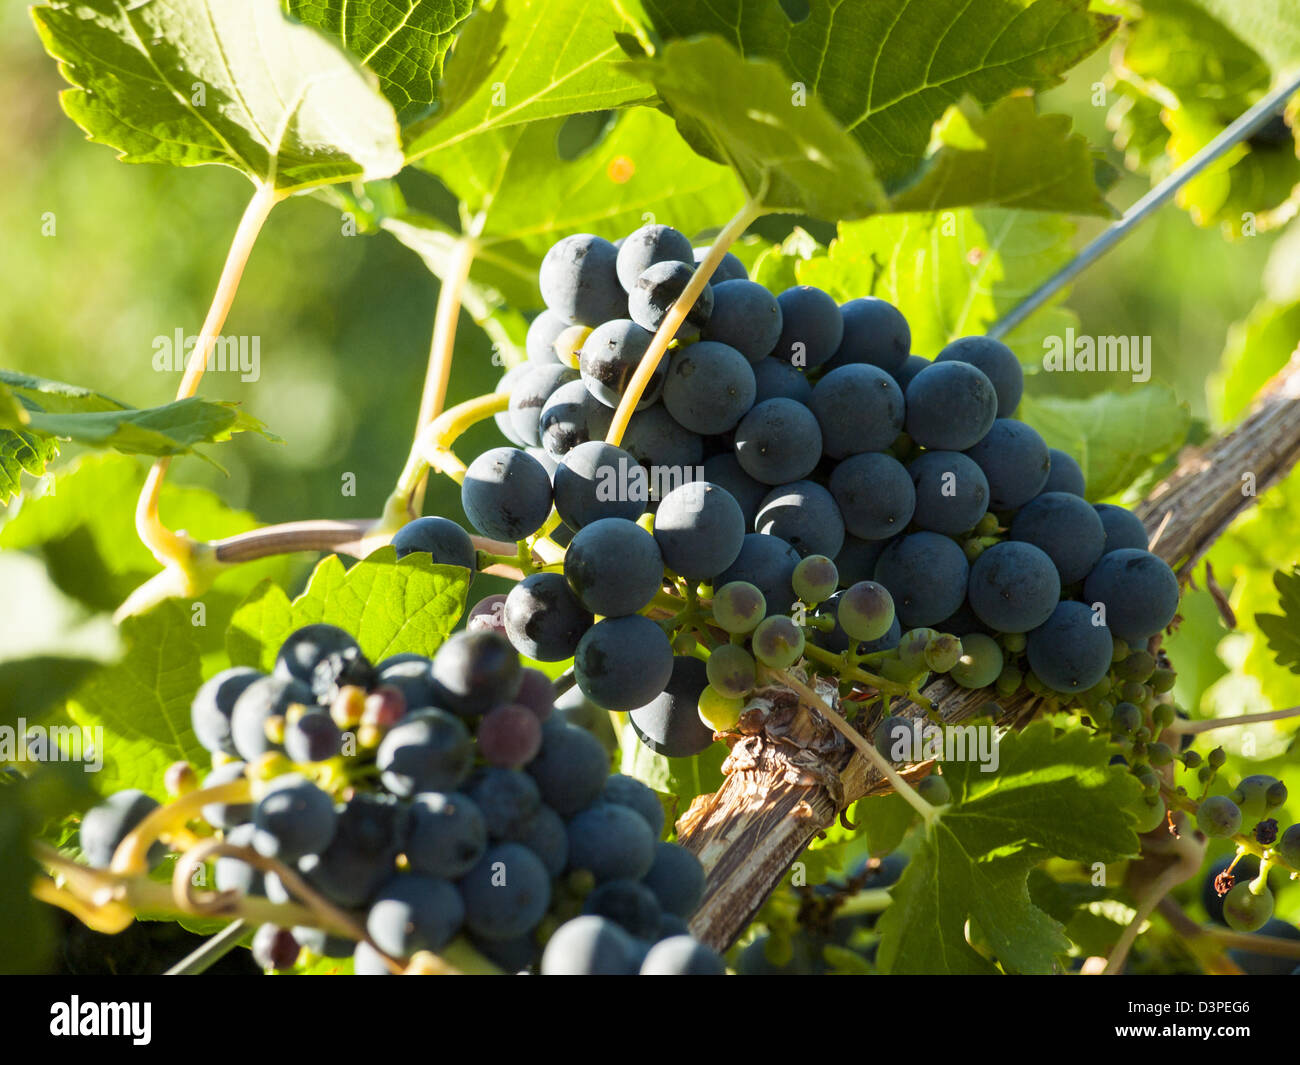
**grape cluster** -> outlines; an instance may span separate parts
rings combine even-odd
[[[610,774],[609,753],[593,735],[556,712],[555,686],[542,672],[523,667],[516,651],[496,632],[470,631],[449,638],[432,658],[402,653],[371,665],[351,635],[331,625],[314,623],[286,638],[270,674],[239,666],[219,673],[202,686],[192,702],[192,727],[214,761],[206,785],[250,780],[251,801],[203,805],[201,833],[221,832],[223,840],[288,866],[326,900],[354,915],[369,939],[356,944],[313,928],[261,927],[251,943],[255,959],[267,968],[290,968],[304,949],[328,957],[353,956],[359,974],[389,973],[384,956],[403,960],[420,951],[437,952],[461,935],[496,964],[515,970],[540,967],[543,972],[607,971],[613,942],[621,971],[665,974],[702,971],[718,963],[714,953],[691,939],[685,926],[704,894],[704,871],[690,851],[661,839],[666,819],[657,794],[633,778]],[[81,825],[81,848],[91,865],[107,868],[123,838],[159,805],[141,792],[123,790],[88,812]],[[287,902],[293,893],[280,877],[232,854],[222,854],[212,868],[217,889]],[[199,786],[194,769],[180,762],[167,777],[177,793]]]

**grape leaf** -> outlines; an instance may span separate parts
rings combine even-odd
[[[686,142],[707,158],[733,166],[750,196],[769,211],[806,212],[822,218],[856,218],[884,208],[885,194],[862,147],[840,127],[815,94],[804,98],[792,91],[788,73],[776,62],[763,58],[745,59],[723,37],[712,36],[668,43],[654,58],[626,63],[626,69],[651,83],[674,116]]]
[[[456,31],[470,14],[473,0],[286,0],[286,8],[294,17],[333,36],[377,76],[381,90],[397,112],[399,121],[408,122],[423,116],[438,98],[438,84],[442,71],[444,57],[455,38]]]
[[[998,770],[985,774],[974,761],[944,762],[943,772],[953,791],[953,802],[930,825],[898,884],[892,888],[893,902],[876,925],[882,936],[878,964],[887,973],[989,973],[994,965],[970,947],[964,934],[968,918],[979,926],[1003,969],[1017,973],[1050,973],[1054,955],[1069,948],[1060,924],[1032,903],[1027,884],[1030,870],[1048,855],[1085,862],[1109,862],[1138,853],[1139,845],[1127,810],[1140,796],[1140,784],[1127,773],[1108,765],[1111,752],[1106,742],[1081,727],[1055,737],[1052,724],[1042,720],[1000,739]]]
[[[1300,568],[1295,568],[1289,573],[1277,572],[1272,579],[1279,596],[1280,614],[1260,613],[1255,614],[1255,621],[1265,636],[1270,650],[1274,653],[1277,663],[1295,673],[1300,674]]]
[[[32,723],[47,710],[63,702],[101,663],[91,659],[54,656],[41,656],[0,662],[0,724],[11,727],[20,716]]]
[[[236,4],[205,0],[52,0],[32,10],[40,38],[72,86],[60,96],[65,110],[93,141],[117,148],[121,160],[186,166],[216,164],[237,168],[256,182],[286,193],[330,182],[391,176],[403,166],[398,127],[393,110],[358,63],[314,29],[287,19],[276,0],[241,0]]]
[[[1300,28],[1292,0],[1253,0],[1249,3],[1242,3],[1237,0],[1139,0],[1148,11],[1189,4],[1200,9],[1220,23],[1223,29],[1250,47],[1266,60],[1277,79],[1300,70]]]
[[[200,648],[190,614],[182,605],[170,600],[143,615],[125,619],[122,630],[127,649],[121,661],[93,672],[66,702],[65,712],[72,723],[83,728],[102,729],[103,770],[94,774],[94,789],[105,795],[126,788],[137,787],[161,801],[166,797],[162,779],[167,766],[181,759],[198,766],[207,765],[210,757],[195,738],[190,719],[190,703],[201,682]]]
[[[620,772],[636,778],[661,795],[672,797],[671,809],[665,803],[669,826],[686,810],[697,796],[717,791],[723,784],[721,765],[728,753],[727,745],[716,742],[698,756],[670,758],[652,751],[641,742],[631,724],[626,723],[620,738],[621,756]]]
[[[1084,472],[1089,500],[1098,500],[1120,493],[1164,455],[1177,449],[1185,440],[1192,421],[1186,404],[1179,401],[1171,387],[1151,381],[1126,392],[1100,392],[1082,399],[1041,394],[1024,396],[1019,415],[1042,435],[1050,447],[1060,448],[1075,457]]]
[[[544,119],[647,102],[652,94],[619,63],[625,57],[614,35],[636,29],[615,4],[594,0],[496,0],[467,20],[446,63],[439,112],[407,129],[407,159],[415,160],[493,129]]]
[[[338,626],[353,634],[372,663],[405,651],[431,656],[453,630],[463,611],[468,584],[467,571],[459,567],[432,564],[428,555],[416,553],[397,560],[395,550],[387,546],[347,570],[336,554],[328,556],[314,569],[306,590],[291,603],[281,588],[267,580],[255,588],[235,612],[225,638],[231,663],[271,670],[282,640],[302,625],[324,622]]]
[[[39,826],[26,798],[27,783],[7,781],[0,785],[0,852],[6,856],[0,867],[0,910],[6,917],[0,924],[0,958],[4,958],[4,971],[10,974],[45,974],[56,948],[56,940],[51,908],[36,901],[32,894],[32,880],[40,871],[31,854],[31,842]]]
[[[789,81],[800,83],[865,150],[877,176],[891,189],[911,178],[925,157],[932,126],[949,106],[968,96],[986,106],[1018,89],[1042,89],[1059,84],[1065,71],[1101,46],[1119,23],[1115,18],[1088,12],[1088,0],[875,0],[871,3],[843,3],[836,0],[806,0],[807,17],[793,21],[779,0],[721,0],[705,5],[692,0],[640,0],[650,26],[664,40],[718,34],[747,58],[762,57],[781,64]],[[722,94],[730,87],[719,70],[706,66],[702,71]]]
[[[990,206],[1070,213],[1109,215],[1114,213],[1095,184],[1095,163],[1085,138],[1070,132],[1071,121],[1063,115],[1038,115],[1030,97],[1013,97],[1000,102],[985,114],[969,101],[951,107],[936,125],[931,154],[914,182],[892,197],[890,207],[894,211],[924,211],[956,206]]]
[[[1297,349],[1297,339],[1300,335],[1300,301],[1281,305],[1264,298],[1255,306],[1245,320],[1233,324],[1229,329],[1219,368],[1210,378],[1207,387],[1208,398],[1215,416],[1222,422],[1230,422],[1243,413],[1254,400],[1261,387],[1288,362]]]
[[[58,456],[58,445],[53,439],[36,434],[0,428],[0,506],[4,506],[21,492],[21,476],[24,471],[34,476],[43,476],[47,465]]]

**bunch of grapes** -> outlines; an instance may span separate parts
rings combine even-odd
[[[248,802],[209,802],[191,829],[288,867],[326,901],[352,915],[367,937],[358,943],[309,927],[261,926],[252,940],[254,958],[267,969],[288,969],[305,951],[327,957],[353,956],[357,973],[378,974],[422,951],[437,952],[461,936],[495,964],[512,971],[674,974],[724,971],[718,956],[689,936],[686,923],[704,895],[704,870],[690,851],[662,839],[666,817],[658,796],[638,780],[610,773],[609,753],[590,732],[565,720],[549,677],[522,666],[517,652],[496,632],[465,632],[450,638],[432,658],[402,653],[372,665],[350,634],[326,623],[300,628],[283,642],[271,674],[237,666],[205,682],[192,702],[192,728],[213,759],[205,787],[248,780]],[[158,805],[140,791],[121,791],[87,813],[80,827],[80,846],[90,865],[107,869],[124,838]],[[216,859],[212,872],[218,891],[288,903],[295,895],[281,877],[230,851]],[[169,787],[180,795],[199,787],[194,768],[179,762],[168,774]]]
[[[507,371],[500,384],[510,403],[496,421],[513,444],[476,458],[464,477],[462,502],[472,525],[487,537],[563,548],[563,562],[529,574],[477,623],[501,631],[521,653],[546,662],[569,659],[580,691],[603,708],[627,712],[643,741],[669,756],[695,753],[733,723],[764,668],[836,672],[847,687],[915,693],[930,672],[948,672],[958,684],[1010,694],[1022,687],[1075,700],[1104,682],[1116,662],[1173,621],[1179,588],[1171,569],[1150,551],[1142,523],[1122,506],[1087,504],[1081,468],[1014,416],[1024,386],[1020,364],[1006,345],[985,336],[955,339],[930,361],[912,353],[910,331],[902,313],[885,301],[865,296],[839,305],[822,290],[802,285],[773,296],[728,253],[692,305],[616,446],[603,440],[634,373],[703,253],[669,225],[649,224],[614,243],[587,234],[563,238],[545,256],[538,281],[547,306],[528,330],[528,361]],[[424,518],[399,533],[399,550],[428,550],[439,561],[473,566],[470,538],[441,518]]]

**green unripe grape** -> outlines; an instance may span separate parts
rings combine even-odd
[[[1112,663],[1117,663],[1128,657],[1130,653],[1128,643],[1116,636],[1113,640]]]
[[[1116,704],[1111,721],[1111,731],[1113,735],[1132,736],[1141,727],[1142,717],[1140,709],[1130,702],[1124,701]]]
[[[1271,806],[1268,800],[1270,789],[1282,783],[1276,778],[1268,775],[1259,774],[1245,777],[1231,794],[1232,799],[1241,809],[1243,818],[1247,824],[1253,824],[1262,818]],[[1283,784],[1280,793],[1282,802],[1287,795]]]
[[[1148,759],[1153,766],[1160,767],[1171,764],[1174,756],[1171,748],[1163,742],[1156,741],[1148,745]]]
[[[698,647],[698,642],[691,632],[683,630],[675,635],[672,641],[672,646],[675,653],[679,655],[685,655],[690,654]]]
[[[884,586],[873,581],[860,581],[851,586],[842,593],[837,608],[837,618],[841,626],[851,639],[864,642],[877,640],[885,635],[892,625],[895,615],[895,605],[891,595]]]
[[[1140,764],[1133,767],[1130,771],[1132,776],[1140,782],[1145,790],[1158,790],[1160,785],[1160,779],[1153,769],[1148,764]]]
[[[1246,933],[1257,931],[1272,917],[1274,909],[1274,899],[1271,890],[1265,885],[1257,895],[1251,891],[1251,882],[1243,880],[1235,885],[1223,899],[1223,917],[1228,926],[1235,931]]]
[[[991,536],[997,532],[998,528],[997,518],[994,514],[986,512],[975,525],[973,531],[977,537]]]
[[[790,618],[784,615],[774,615],[762,621],[754,631],[751,642],[755,657],[771,668],[781,670],[789,668],[802,656],[805,645],[805,637],[801,628]]]
[[[1091,688],[1084,693],[1085,697],[1096,699],[1111,694],[1113,686],[1110,676],[1104,676],[1101,680]]]
[[[1154,831],[1165,822],[1167,811],[1163,799],[1157,798],[1153,801],[1145,798],[1139,803],[1138,819],[1133,829],[1140,834]]]
[[[1209,754],[1207,760],[1210,767],[1216,770],[1223,767],[1227,759],[1226,753],[1222,747],[1215,747]]]
[[[1019,690],[1024,680],[1023,671],[1012,665],[1005,665],[996,679],[996,689],[1000,695],[1010,696]]]
[[[1156,733],[1162,732],[1172,724],[1176,716],[1174,707],[1170,704],[1162,703],[1153,707],[1151,713],[1153,728]]]
[[[1117,664],[1116,673],[1124,679],[1144,683],[1150,678],[1156,667],[1156,660],[1146,649],[1139,649],[1131,652],[1126,658]]]
[[[724,644],[715,649],[707,660],[707,676],[709,684],[723,695],[733,698],[743,697],[753,689],[756,681],[756,664],[754,658],[744,647],[734,644]]]
[[[1134,734],[1134,738],[1136,742],[1144,744],[1148,742],[1152,739],[1151,729],[1144,724],[1138,728]]]
[[[959,662],[963,649],[963,643],[957,637],[949,635],[940,635],[935,637],[927,644],[924,657],[927,665],[933,672],[948,672]]]
[[[1110,699],[1101,699],[1090,709],[1089,714],[1098,727],[1107,727],[1112,721],[1115,705]]]
[[[1183,765],[1188,769],[1196,769],[1202,765],[1203,760],[1199,752],[1192,750],[1187,750],[1180,755]]]
[[[716,590],[712,604],[713,617],[717,624],[726,631],[733,634],[746,634],[752,632],[763,619],[766,613],[766,600],[761,590],[749,582],[733,581]]]
[[[1051,691],[1031,670],[1025,674],[1024,685],[1032,694],[1040,696],[1050,695]]]
[[[939,633],[929,628],[918,628],[903,633],[896,651],[899,660],[906,668],[910,669],[913,676],[925,670],[925,651],[929,641]]]
[[[1198,781],[1203,784],[1207,783],[1212,780],[1215,774],[1213,769],[1208,764],[1200,768],[1198,772]]]
[[[793,590],[800,600],[811,607],[827,600],[838,589],[839,577],[834,561],[824,555],[814,554],[803,558],[795,567],[792,577]]]
[[[1267,789],[1266,796],[1267,807],[1271,810],[1282,805],[1286,802],[1288,795],[1287,785],[1279,779]]]
[[[1008,653],[1017,654],[1024,651],[1027,642],[1025,633],[1015,633],[1013,634],[1001,634],[998,638],[1002,646]]]
[[[1135,738],[1132,742],[1131,748],[1133,757],[1138,760],[1145,760],[1147,756],[1147,746],[1146,742]]]
[[[880,675],[893,682],[903,684],[910,684],[916,677],[927,672],[923,664],[919,667],[911,665],[897,657],[891,657],[883,659],[875,668]]]
[[[970,633],[960,639],[961,654],[956,663],[947,671],[955,683],[966,688],[980,688],[996,682],[1002,673],[1004,665],[1002,650],[993,638],[981,633]]]
[[[1166,693],[1174,689],[1177,674],[1174,670],[1166,668],[1158,668],[1151,675],[1148,682],[1157,693]]]
[[[1274,848],[1281,860],[1294,869],[1300,869],[1300,822],[1290,826],[1283,832],[1277,841]]]
[[[951,790],[945,779],[938,775],[932,774],[917,783],[915,790],[924,800],[934,806],[941,806],[949,804],[952,799]]]
[[[962,544],[962,548],[968,563],[974,563],[982,554],[985,548],[980,539],[965,540]]]
[[[1213,795],[1201,802],[1196,814],[1197,827],[1209,838],[1227,838],[1235,835],[1240,831],[1242,823],[1242,811],[1229,797],[1222,795]]]
[[[702,691],[697,704],[698,713],[702,722],[716,732],[725,732],[735,727],[744,708],[744,699],[728,696],[719,691],[711,685],[707,685]]]
[[[1121,685],[1119,691],[1121,697],[1127,701],[1137,704],[1142,702],[1146,690],[1144,685],[1139,682],[1130,680],[1125,680]]]

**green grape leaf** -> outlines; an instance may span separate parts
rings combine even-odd
[[[1032,98],[1012,96],[983,113],[969,101],[950,107],[935,127],[931,153],[916,180],[891,198],[891,211],[925,211],[957,206],[986,206],[1084,214],[1114,215],[1095,182],[1095,162],[1085,138],[1070,132],[1072,122],[1064,115],[1037,115]]]
[[[277,0],[241,0],[236,4],[207,0],[53,0],[32,10],[40,38],[73,88],[62,93],[63,108],[93,141],[116,148],[122,160],[185,166],[219,164],[241,170],[255,182],[285,193],[332,182],[392,176],[403,164],[396,116],[366,70],[318,31],[286,18]]]
[[[782,64],[787,100],[792,82],[803,85],[833,119],[863,147],[876,175],[892,190],[910,180],[926,156],[932,126],[949,106],[968,96],[986,106],[1018,89],[1040,90],[1060,83],[1064,72],[1101,46],[1118,24],[1118,19],[1088,11],[1088,0],[878,0],[850,5],[833,0],[806,0],[807,17],[792,21],[780,0],[722,0],[704,5],[690,0],[640,0],[650,26],[664,40],[716,33],[747,58],[764,58]],[[714,66],[699,68],[718,95],[746,90]],[[844,213],[821,215],[828,218],[850,217]]]
[[[6,858],[0,865],[0,910],[6,917],[0,924],[0,953],[6,974],[44,974],[57,948],[51,908],[36,901],[32,894],[32,882],[40,871],[31,854],[31,843],[39,827],[27,799],[28,783],[6,780],[0,786],[0,851]]]
[[[46,468],[58,455],[58,445],[53,439],[36,434],[0,428],[0,506],[4,506],[21,492],[23,471],[35,476],[43,475]]]
[[[0,529],[0,549],[38,552],[53,583],[64,593],[94,610],[110,611],[118,607],[133,590],[159,570],[156,561],[135,532],[133,510],[122,502],[138,497],[146,472],[140,461],[117,455],[89,455],[57,473],[52,492],[24,502],[19,512]],[[236,606],[261,579],[288,581],[297,568],[290,558],[282,555],[243,563],[220,572],[209,589],[189,606],[196,638],[205,654],[221,649],[224,629]],[[229,508],[212,491],[166,482],[160,497],[160,516],[167,525],[204,540],[214,540],[253,530],[260,526],[250,513]]]
[[[867,840],[870,853],[874,856],[883,856],[896,849],[917,817],[915,809],[895,793],[858,800],[849,815],[850,821],[859,826],[859,833]]]
[[[1069,220],[1049,213],[994,209],[959,209],[930,214],[901,214],[843,223],[825,255],[796,264],[798,282],[822,287],[840,302],[871,294],[896,305],[908,319],[913,353],[931,359],[953,338],[982,333],[1071,257],[1074,226]],[[1030,374],[1039,368],[1047,337],[1060,336],[1078,321],[1062,305],[1064,290],[1004,338]]]
[[[238,405],[188,398],[152,408],[133,409],[95,392],[74,386],[0,370],[0,429],[63,439],[93,447],[111,448],[128,454],[171,455],[193,453],[194,444],[227,441],[234,433],[251,431],[278,441],[258,420],[238,410]]]
[[[1178,400],[1172,387],[1150,381],[1127,392],[1101,392],[1082,399],[1041,394],[1024,396],[1019,415],[1042,435],[1050,447],[1060,448],[1075,457],[1084,472],[1089,499],[1099,500],[1120,493],[1165,455],[1177,449],[1186,439],[1192,421],[1186,404]]]
[[[38,720],[48,710],[62,703],[101,663],[91,659],[55,656],[41,656],[0,662],[0,724],[12,727],[20,716],[30,722]]]
[[[407,129],[407,159],[415,160],[490,130],[533,121],[648,102],[651,92],[620,65],[624,55],[615,35],[636,29],[615,4],[594,0],[496,0],[467,20],[445,65],[440,111]]]
[[[1246,318],[1230,326],[1220,365],[1208,382],[1207,391],[1213,413],[1222,423],[1232,422],[1249,407],[1265,383],[1285,366],[1296,350],[1300,329],[1300,301],[1282,305],[1265,298],[1257,304]]]
[[[353,634],[372,663],[405,651],[431,656],[452,632],[464,609],[469,574],[462,567],[434,565],[426,554],[416,553],[397,560],[394,548],[385,547],[347,570],[337,555],[329,555],[317,565],[304,592],[291,602],[279,587],[267,581],[255,588],[234,613],[225,637],[231,664],[252,666],[268,671],[273,667],[280,644],[295,629],[311,623],[330,623]]]
[[[194,735],[190,718],[190,703],[201,682],[200,646],[188,610],[174,601],[167,601],[146,614],[126,619],[121,627],[127,650],[121,661],[93,672],[68,699],[64,710],[71,723],[84,729],[102,730],[102,770],[93,774],[95,790],[105,795],[126,788],[138,788],[160,800],[164,799],[163,774],[169,765],[182,759],[202,767],[210,759]]]
[[[668,43],[653,59],[628,62],[625,68],[651,83],[672,113],[685,140],[706,158],[732,165],[751,198],[770,211],[806,212],[822,218],[856,218],[883,209],[887,200],[862,146],[843,130],[815,94],[802,99],[792,91],[789,76],[774,60],[742,57],[723,37],[710,36]]]
[[[1277,79],[1300,70],[1300,25],[1297,21],[1294,4],[1289,0],[1253,0],[1249,3],[1242,3],[1237,0],[1139,0],[1147,11],[1189,5],[1198,8],[1217,21],[1222,29],[1264,57]]]
[[[286,0],[286,8],[292,16],[333,36],[377,76],[381,90],[397,112],[399,121],[406,122],[423,116],[437,99],[444,58],[457,32],[472,10],[472,0]]]
[[[721,766],[728,752],[725,744],[715,743],[695,757],[670,758],[652,751],[641,742],[631,724],[626,723],[620,738],[621,756],[620,772],[636,778],[663,796],[673,797],[672,809],[665,803],[669,826],[686,810],[697,796],[714,792],[721,788],[724,780]]]
[[[1280,614],[1266,613],[1256,613],[1255,620],[1278,664],[1294,673],[1300,674],[1300,568],[1295,568],[1289,573],[1277,572],[1272,578],[1279,597]]]
[[[1140,784],[1128,774],[1108,764],[1111,752],[1106,742],[1082,727],[1057,736],[1050,722],[1040,721],[1001,737],[998,770],[987,774],[973,761],[943,762],[943,772],[953,791],[954,801],[931,823],[898,884],[892,889],[893,901],[878,923],[881,939],[878,963],[883,972],[895,973],[989,973],[995,966],[966,942],[966,921],[977,923],[1002,968],[1013,973],[1050,973],[1054,955],[1069,948],[1060,924],[1033,903],[1026,883],[1030,870],[1049,854],[1081,862],[1109,862],[1138,853],[1139,845],[1128,810],[1140,794]]]
[[[494,130],[447,148],[431,159],[441,179],[458,198],[474,232],[475,258],[469,275],[490,305],[538,306],[537,273],[544,254],[557,239],[581,231],[615,240],[653,217],[694,236],[733,214],[744,198],[735,176],[726,168],[698,159],[674,133],[671,120],[651,109],[639,108],[618,115],[606,132],[577,157],[565,159],[557,151],[565,119],[548,120]],[[458,236],[437,219],[412,213],[384,219],[382,225],[419,254],[436,275],[446,277]]]

